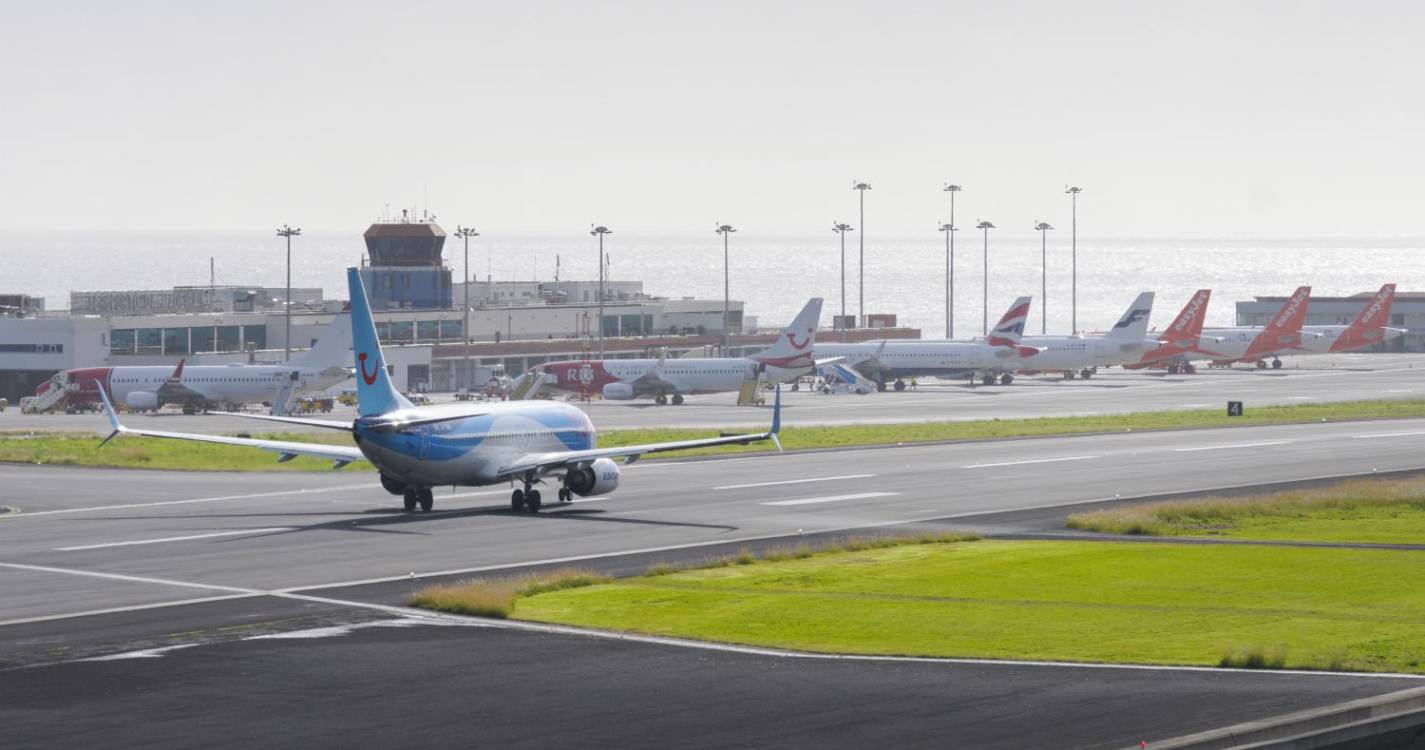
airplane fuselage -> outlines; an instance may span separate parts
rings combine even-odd
[[[353,426],[354,440],[361,451],[381,472],[400,481],[421,486],[463,485],[477,486],[501,482],[501,470],[517,457],[533,453],[584,450],[596,447],[596,430],[585,413],[572,405],[550,401],[524,401],[481,405],[453,404],[374,416],[357,418]],[[395,426],[405,417],[426,419],[448,415],[453,417],[467,411],[470,416],[408,427]]]
[[[278,365],[213,365],[185,367],[178,382],[170,383],[174,368],[166,366],[127,366],[73,369],[63,373],[68,400],[75,403],[99,403],[97,386],[102,385],[117,403],[128,403],[132,394],[152,392],[157,404],[174,403],[240,404],[270,402],[278,392],[290,385],[300,392],[324,390],[350,377],[345,368],[333,367],[326,370]]]

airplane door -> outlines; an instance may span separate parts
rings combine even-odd
[[[428,455],[430,444],[431,434],[429,429],[423,429],[420,434],[420,459],[426,459]]]

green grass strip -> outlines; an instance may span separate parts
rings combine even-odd
[[[1071,528],[1102,533],[1157,536],[1223,537],[1240,539],[1403,544],[1425,544],[1425,476],[1402,479],[1355,479],[1323,486],[1235,497],[1208,497],[1200,499],[1159,501],[1072,515],[1066,524]]]
[[[1420,553],[1376,550],[1170,544],[984,541],[961,544],[901,546],[669,573],[522,598],[512,617],[524,620],[749,645],[834,653],[1218,666],[1281,666],[1285,668],[1425,672],[1425,568]]]
[[[1425,400],[1381,400],[1316,404],[1250,407],[1244,417],[1226,417],[1225,409],[1147,412],[1113,415],[891,424],[785,427],[780,439],[787,450],[830,448],[939,441],[974,440],[1113,432],[1279,424],[1364,419],[1425,417]],[[28,436],[10,435],[0,441],[0,461],[90,466],[196,470],[259,471],[329,471],[329,462],[300,458],[278,465],[268,453],[247,448],[125,436],[99,451],[99,438],[72,434],[42,433]],[[707,437],[716,433],[708,429],[676,428],[601,431],[598,444],[609,447]],[[725,446],[666,454],[671,457],[761,453],[772,449],[767,442],[743,446]],[[275,439],[336,444],[350,444],[346,434],[294,433],[263,435]],[[360,462],[351,465],[354,470],[370,469],[370,465]]]

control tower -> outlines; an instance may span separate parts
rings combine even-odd
[[[432,219],[413,220],[404,209],[400,221],[374,223],[363,233],[369,261],[360,271],[372,309],[415,309],[448,308],[452,306],[452,272],[442,263],[442,252],[447,233]]]

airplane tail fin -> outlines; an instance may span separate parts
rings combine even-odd
[[[814,340],[823,302],[822,298],[811,298],[789,326],[782,331],[773,345],[749,358],[766,366],[787,369],[810,368],[814,366],[813,353]]]
[[[992,346],[1015,346],[1019,344],[1028,318],[1032,297],[1028,296],[1022,296],[1017,298],[993,329],[987,334],[986,343]]]
[[[1253,361],[1274,353],[1294,348],[1300,344],[1302,326],[1309,304],[1311,286],[1301,286],[1291,295],[1249,346],[1241,361]]]
[[[181,358],[174,371],[168,378],[168,383],[176,385],[181,383],[183,370],[186,362],[186,358]]]
[[[1396,285],[1391,282],[1382,286],[1332,346],[1331,351],[1335,352],[1356,349],[1382,340],[1389,321]]]
[[[353,331],[349,313],[340,313],[322,331],[320,336],[310,349],[295,360],[298,366],[316,370],[322,370],[333,367],[346,368],[351,366]]]
[[[1105,339],[1119,340],[1119,339],[1136,342],[1143,340],[1146,336],[1155,295],[1154,292],[1141,292],[1109,332],[1105,334]]]
[[[350,267],[347,274],[351,306],[351,324],[357,375],[358,414],[364,416],[380,414],[413,406],[396,389],[390,379],[363,284],[357,268]]]
[[[1201,337],[1207,308],[1211,293],[1211,289],[1201,289],[1196,292],[1167,329],[1159,336],[1159,340],[1167,344],[1175,344],[1181,342],[1190,342],[1195,345]]]

